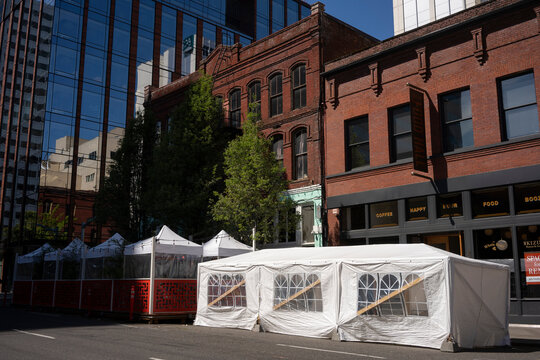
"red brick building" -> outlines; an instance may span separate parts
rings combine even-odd
[[[512,272],[511,297],[511,314],[540,315],[540,281],[533,276],[540,269],[527,258],[540,252],[540,121],[538,115],[538,104],[540,97],[540,8],[535,1],[500,0],[488,2],[398,36],[344,58],[326,64],[322,75],[325,83],[325,180],[330,245],[422,242],[467,256],[509,264]],[[417,134],[423,134],[427,158],[426,173],[413,168],[413,156],[422,161],[422,141],[412,141]]]
[[[272,139],[274,150],[286,169],[287,177],[291,181],[289,195],[299,203],[297,211],[302,214],[302,223],[295,234],[285,234],[276,239],[275,246],[298,245],[322,246],[322,232],[321,209],[323,205],[323,192],[321,184],[324,178],[322,163],[323,124],[321,110],[321,82],[320,73],[324,63],[376,44],[377,40],[324,13],[323,5],[318,3],[312,6],[312,15],[261,40],[244,47],[239,44],[232,46],[219,45],[207,59],[202,62],[201,68],[214,77],[214,94],[223,99],[226,125],[239,128],[247,113],[249,102],[257,103],[261,114],[261,129],[264,135]],[[166,122],[171,109],[177,105],[186,87],[196,79],[198,75],[192,75],[158,89],[149,89],[151,107],[159,120]],[[160,128],[167,128],[164,122]]]

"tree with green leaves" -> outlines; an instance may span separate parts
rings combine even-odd
[[[69,219],[69,217],[59,210],[60,205],[58,204],[52,206],[49,211],[38,214],[36,211],[26,211],[25,216],[24,227],[21,234],[21,224],[17,224],[14,228],[13,233],[14,238],[18,238],[22,237],[25,241],[32,239],[38,240],[40,242],[53,242],[62,243],[67,240],[67,233],[66,229]],[[41,208],[44,204],[39,204]]]
[[[213,79],[208,75],[201,74],[200,79],[189,88],[184,99],[171,115],[167,131],[163,131],[155,150],[153,164],[150,171],[151,185],[146,195],[147,202],[152,217],[162,224],[166,224],[184,236],[193,235],[198,238],[212,235],[216,230],[210,212],[210,203],[215,197],[214,193],[223,189],[223,153],[228,143],[234,134],[231,130],[223,127],[223,114],[221,101],[212,95]]]
[[[108,171],[108,175],[105,179],[96,199],[96,221],[103,224],[112,221],[114,229],[130,242],[134,242],[151,234],[152,226],[147,215],[147,206],[144,202],[143,196],[148,186],[149,176],[148,172],[153,158],[153,153],[156,140],[156,126],[154,117],[149,110],[145,110],[127,123],[124,136],[117,151],[112,155],[112,163]]]
[[[298,218],[293,210],[287,221],[277,221],[279,214],[290,214],[295,205],[293,201],[284,194],[288,186],[284,168],[280,165],[271,149],[271,142],[260,134],[257,124],[259,117],[258,113],[250,105],[250,111],[243,125],[243,134],[231,142],[225,152],[225,191],[219,195],[218,201],[213,206],[212,213],[215,220],[223,224],[228,231],[243,242],[248,244],[252,243],[252,229],[255,228],[255,238],[257,242],[271,242],[285,226],[290,230],[296,228]]]

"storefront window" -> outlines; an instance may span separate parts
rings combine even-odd
[[[462,200],[461,193],[456,193],[452,194],[439,195],[437,199],[437,216],[440,218],[458,216],[463,216]]]
[[[499,228],[495,229],[489,228],[488,229],[476,230],[473,232],[474,238],[475,258],[503,264],[510,266],[511,276],[511,297],[516,297],[515,288],[515,283],[513,274],[514,270],[514,264],[512,246],[512,234],[510,228]]]
[[[509,215],[508,189],[506,188],[472,191],[472,212],[474,218],[478,218]]]
[[[533,183],[518,185],[514,186],[514,196],[515,202],[516,214],[522,214],[540,212],[540,182]]]
[[[385,237],[371,238],[369,239],[369,243],[370,245],[379,244],[398,244],[399,242],[399,237],[397,236],[387,236],[389,237]]]
[[[416,198],[406,199],[406,213],[407,221],[423,220],[428,218],[427,197],[420,197]]]
[[[363,204],[355,206],[344,208],[341,214],[342,218],[341,217],[342,225],[342,229],[346,231],[353,230],[361,229],[365,229],[365,208]]]
[[[520,265],[521,279],[520,283],[521,287],[521,294],[523,298],[540,298],[540,225],[536,225],[523,226],[517,227],[517,237]]]
[[[398,225],[398,216],[397,201],[391,201],[389,202],[384,202],[380,203],[370,204],[370,224],[372,228],[390,226],[394,226]]]

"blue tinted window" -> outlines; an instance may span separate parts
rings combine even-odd
[[[129,25],[124,24],[120,22],[116,21],[115,24],[113,36],[113,53],[121,54],[125,56],[129,56],[130,36],[130,30]]]
[[[257,0],[257,5],[256,3],[257,8],[256,31],[256,39],[260,39],[269,35],[269,0]]]
[[[195,71],[195,48],[196,44],[195,37],[197,29],[196,22],[195,18],[184,14],[183,19],[183,31],[182,54],[182,75],[186,75],[191,73]]]
[[[299,20],[299,6],[297,2],[292,0],[288,0],[287,3],[287,25],[290,25]]]
[[[91,45],[102,49],[106,49],[108,31],[107,18],[103,16],[95,14],[89,13],[87,27],[86,42]]]
[[[116,0],[115,3],[115,17],[123,20],[127,22],[131,22],[132,2],[131,0]]]
[[[175,67],[175,41],[166,38],[162,38],[160,45],[160,67],[173,71]]]
[[[82,96],[81,111],[81,118],[89,118],[100,119],[102,115],[102,107],[103,97],[101,93],[100,88],[86,84],[85,83],[83,90]]]
[[[167,7],[163,6],[162,8],[161,31],[161,37],[167,37],[171,39],[176,39],[176,11]]]
[[[72,76],[76,75],[78,59],[78,51],[76,50],[61,46],[56,46],[56,53],[54,57],[55,61],[55,72],[67,74]]]
[[[301,18],[303,18],[307,17],[311,15],[311,9],[308,7],[302,5],[301,8]]]
[[[214,25],[209,24],[205,22],[204,24],[203,22],[203,36],[202,53],[202,57],[203,59],[207,57],[214,50],[216,43],[216,26]]]
[[[113,55],[113,60],[111,64],[111,88],[123,89],[127,89],[128,85],[128,59],[124,58]]]
[[[139,62],[145,62],[153,60],[153,33],[142,30],[139,30],[138,36],[137,51],[137,58]]]
[[[89,0],[89,9],[105,14],[109,13],[110,4],[109,0]]]
[[[78,14],[68,11],[64,9],[59,9],[57,14],[58,18],[57,24],[58,22],[58,28],[57,35],[65,38],[69,38],[74,40],[78,40],[79,36],[79,23],[80,17]]]
[[[155,5],[154,1],[141,1],[139,5],[139,28],[144,28],[147,30],[153,31],[154,29]]]
[[[91,53],[87,47],[87,51],[85,55],[84,70],[84,80],[96,83],[104,83],[105,65],[105,57],[103,52],[93,51]]]
[[[272,3],[272,32],[278,31],[284,27],[284,10],[285,12],[284,4],[284,0],[273,0]]]
[[[108,118],[110,126],[125,126],[126,117],[127,97],[126,93],[119,92],[115,91],[111,91],[111,94],[109,100],[109,111]]]

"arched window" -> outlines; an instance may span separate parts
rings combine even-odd
[[[373,303],[377,302],[377,278],[369,274],[363,274],[359,276],[358,285],[358,311],[361,311]],[[363,314],[368,315],[377,315],[377,306],[371,309],[364,312]]]
[[[293,179],[301,179],[307,177],[308,162],[307,161],[307,132],[305,128],[303,128],[295,132],[293,137],[294,141],[293,158]]]
[[[400,289],[401,284],[400,283],[399,275],[387,274],[380,277],[379,290],[379,300],[390,294]],[[396,295],[383,302],[379,305],[380,315],[405,315],[401,298],[401,295]]]
[[[282,75],[283,74],[279,73],[274,75],[270,78],[270,116],[274,116],[283,113],[282,98]]]
[[[250,105],[249,111],[253,111],[257,113],[258,114],[260,114],[261,100],[261,85],[260,81],[255,81],[248,85],[248,97],[249,107]],[[253,109],[250,107],[253,106]]]
[[[402,286],[404,287],[410,284],[416,283],[415,285],[409,288],[403,292],[403,296],[405,304],[405,308],[408,316],[414,315],[415,316],[428,316],[428,308],[424,285],[419,276],[415,274],[408,274],[403,280]]]
[[[293,104],[292,108],[295,109],[301,108],[306,106],[306,80],[305,65],[303,64],[295,67],[292,71],[292,104]]]
[[[241,105],[240,98],[241,93],[239,89],[236,89],[231,92],[229,96],[229,108],[230,126],[239,128],[241,124]]]
[[[281,135],[275,135],[272,139],[272,150],[281,166],[283,167],[283,136]]]

